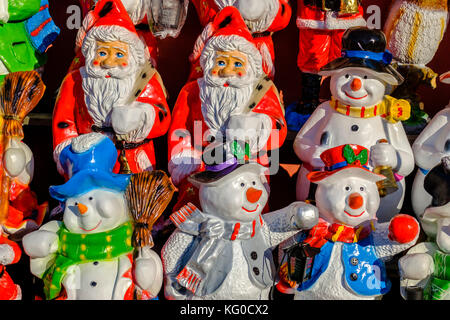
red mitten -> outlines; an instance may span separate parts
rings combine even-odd
[[[408,215],[404,214],[399,214],[390,221],[388,238],[392,241],[395,241],[401,243],[407,243],[412,241],[416,238],[418,234],[420,229],[419,224],[416,219]]]

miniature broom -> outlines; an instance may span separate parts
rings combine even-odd
[[[40,77],[36,71],[19,72],[11,73],[5,77],[3,86],[0,89],[0,184],[0,223],[3,223],[7,217],[9,204],[9,191],[11,183],[11,179],[7,174],[4,168],[3,154],[10,143],[13,136],[23,140],[24,135],[23,130],[23,120],[27,115],[38,103],[44,94],[45,86]]]
[[[125,193],[126,198],[133,218],[135,223],[132,239],[132,244],[134,248],[141,248],[145,246],[153,247],[154,243],[151,234],[153,225],[162,214],[170,202],[175,191],[175,188],[167,175],[164,171],[155,171],[138,173],[131,176],[130,182]]]

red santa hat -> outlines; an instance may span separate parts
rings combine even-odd
[[[210,41],[215,38],[224,37],[233,37],[247,42],[251,51],[252,52],[245,52],[254,56],[259,56],[264,59],[263,63],[272,65],[271,57],[268,62],[266,55],[263,55],[254,44],[252,35],[245,23],[238,9],[232,6],[228,6],[221,10],[216,16],[214,20],[205,27],[201,35],[197,38],[193,52],[190,57],[191,62],[198,60],[201,56]]]

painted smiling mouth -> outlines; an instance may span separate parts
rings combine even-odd
[[[368,96],[368,94],[364,95],[366,96],[358,97],[354,97],[350,95],[346,92],[344,90],[345,95],[350,98],[353,99],[357,100],[362,99]]]
[[[366,212],[364,211],[366,210],[362,211],[359,215],[353,215],[344,210],[345,213],[351,217],[359,217]]]
[[[100,220],[97,225],[93,228],[88,230],[83,228],[80,226],[80,230],[81,229],[84,231],[89,232],[94,230],[98,228],[102,221],[103,220]]]
[[[255,212],[259,207],[259,203],[254,210],[249,210],[244,207],[242,207],[243,210],[249,213]]]

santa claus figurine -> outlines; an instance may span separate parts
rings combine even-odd
[[[204,45],[207,40],[215,31],[215,27],[212,23],[218,12],[228,6],[233,6],[237,8],[245,22],[251,33],[251,39],[260,52],[263,57],[263,70],[273,79],[275,71],[274,65],[275,55],[272,33],[284,29],[289,23],[291,16],[291,9],[288,0],[192,0],[197,12],[200,22],[205,28],[205,29],[198,39],[193,52],[190,58],[192,65],[189,80],[193,80],[202,76],[202,70],[199,62],[199,58]]]
[[[299,102],[288,106],[286,113],[286,117],[289,129],[293,131],[297,132],[319,104],[319,96],[322,77],[319,73],[320,69],[328,63],[341,56],[341,40],[344,33],[348,28],[358,26],[365,26],[366,22],[363,17],[363,10],[360,0],[325,1],[319,0],[298,0],[297,15],[297,26],[299,29],[299,50],[297,62],[298,67],[302,73],[301,88],[301,97]]]
[[[6,235],[2,232],[2,228],[0,226],[0,300],[21,300],[22,294],[20,286],[15,284],[7,272],[5,266],[16,263],[20,260],[21,256],[21,250],[18,244],[8,239]]]
[[[404,79],[390,64],[392,56],[386,50],[386,40],[383,31],[361,27],[347,29],[343,39],[343,55],[322,68],[320,74],[331,77],[330,84],[332,99],[323,103],[317,108],[298,133],[294,142],[294,150],[303,163],[298,175],[297,186],[297,200],[304,200],[309,197],[313,198],[313,193],[309,194],[310,186],[306,176],[310,171],[323,170],[324,164],[320,157],[322,151],[347,143],[354,143],[370,149],[369,167],[390,177],[379,185],[382,198],[377,217],[382,222],[389,221],[402,207],[405,191],[405,183],[403,177],[411,173],[414,168],[414,160],[412,151],[401,121],[409,118],[410,106],[406,100],[398,100],[385,94],[387,85],[396,85]]]
[[[59,161],[59,154],[76,136],[94,131],[104,133],[114,140],[120,156],[114,171],[126,173],[150,170],[155,167],[155,157],[152,139],[166,133],[170,123],[170,113],[166,100],[166,92],[159,74],[149,61],[145,45],[138,36],[132,22],[120,1],[116,0],[108,1],[98,1],[95,9],[99,18],[89,30],[83,42],[82,51],[86,61],[85,66],[68,74],[62,83],[53,113],[53,134],[54,156],[60,173],[64,174]]]
[[[220,27],[208,41],[199,59],[205,76],[185,85],[179,95],[173,111],[173,119],[169,131],[169,171],[175,184],[180,185],[188,175],[201,169],[203,148],[214,141],[215,144],[237,140],[247,142],[247,153],[264,165],[268,165],[266,151],[280,147],[284,141],[287,132],[283,111],[283,104],[276,88],[263,71],[261,54],[252,42],[252,37],[238,10],[233,7],[227,7],[220,12],[213,23]]]

